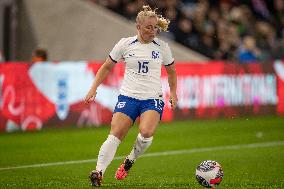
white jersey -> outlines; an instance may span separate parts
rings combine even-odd
[[[170,49],[167,43],[163,41],[156,38],[150,43],[144,44],[139,42],[137,36],[132,37],[123,38],[116,44],[112,50],[109,55],[114,62],[118,62],[122,58],[126,64],[125,69],[124,79],[120,90],[120,94],[142,100],[149,99],[162,99],[161,70],[162,64],[166,66],[173,64],[174,60]]]

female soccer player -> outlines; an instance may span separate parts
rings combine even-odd
[[[170,89],[170,100],[172,109],[176,108],[177,100],[176,89],[177,81],[173,57],[170,49],[167,43],[157,38],[156,37],[160,29],[166,31],[170,21],[158,14],[148,6],[143,6],[143,9],[138,14],[136,19],[137,35],[132,37],[122,38],[114,47],[104,63],[98,71],[91,88],[85,98],[85,103],[89,103],[95,98],[97,89],[117,62],[122,58],[126,64],[124,77],[117,103],[115,107],[111,123],[111,129],[107,139],[102,145],[99,152],[96,169],[92,171],[89,177],[93,186],[100,186],[102,182],[104,172],[113,159],[119,145],[138,116],[140,117],[139,132],[136,141],[132,150],[118,169],[115,175],[116,179],[123,180],[127,175],[135,160],[145,152],[147,148],[151,145],[155,131],[161,118],[164,105],[161,82],[161,69],[162,63],[165,67],[168,75],[168,81]]]

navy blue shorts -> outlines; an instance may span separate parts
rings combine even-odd
[[[164,104],[163,100],[157,99],[153,99],[141,100],[126,96],[122,95],[119,95],[118,97],[118,101],[115,107],[114,112],[114,113],[119,112],[121,112],[125,114],[130,117],[133,121],[133,123],[135,122],[136,118],[146,111],[149,110],[153,110],[157,111],[160,115],[160,119],[161,119],[164,106]]]

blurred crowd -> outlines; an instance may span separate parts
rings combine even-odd
[[[169,32],[163,32],[162,34],[210,58],[220,60],[238,61],[242,63],[251,62],[268,62],[272,60],[284,58],[284,0],[192,0],[90,0],[101,5],[134,21],[138,12],[144,4],[148,4],[154,8],[159,8],[158,13],[171,20]]]

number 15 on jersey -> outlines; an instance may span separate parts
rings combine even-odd
[[[148,73],[149,70],[148,67],[149,62],[145,61],[142,62],[138,61],[139,66],[138,71],[138,73]]]

